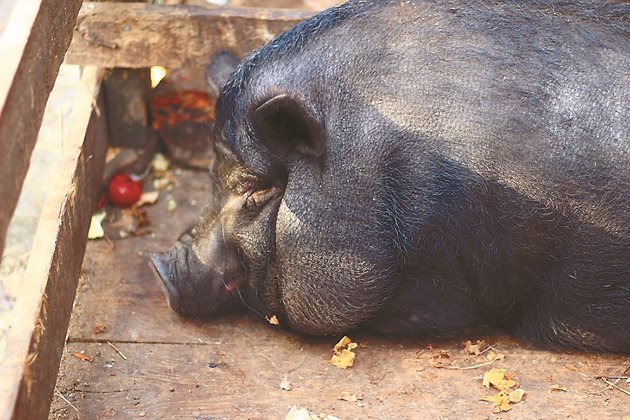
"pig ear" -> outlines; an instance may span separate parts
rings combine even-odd
[[[224,86],[233,72],[240,62],[239,58],[227,51],[222,51],[217,53],[206,68],[206,76],[207,86],[209,91],[213,97],[218,98]]]
[[[320,157],[324,154],[325,144],[324,130],[322,126],[304,104],[286,94],[282,94],[267,100],[254,111],[252,120],[254,131],[258,139],[268,146],[276,154],[283,157],[293,150],[303,154]]]

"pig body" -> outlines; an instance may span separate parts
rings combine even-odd
[[[169,253],[153,256],[154,264],[164,281],[170,306],[186,314],[211,314],[242,301],[264,315],[276,315],[291,328],[307,334],[336,334],[362,326],[382,332],[441,338],[498,327],[528,342],[544,346],[630,352],[630,4],[613,1],[434,2],[420,1],[352,1],[311,18],[254,53],[238,67],[224,89],[217,108],[216,160],[210,171],[216,182],[211,201],[198,222]]]

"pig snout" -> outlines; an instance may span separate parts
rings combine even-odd
[[[150,255],[151,262],[161,281],[166,298],[171,309],[183,315],[193,315],[200,316],[213,314],[228,307],[230,302],[240,301],[241,291],[245,284],[245,272],[238,253],[236,249],[225,242],[220,236],[211,234],[209,238],[201,240],[202,245],[198,248],[203,250],[203,254],[199,255],[191,244],[179,242],[165,253],[155,253]]]

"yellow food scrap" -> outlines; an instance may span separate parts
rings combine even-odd
[[[349,391],[343,391],[339,397],[337,398],[340,400],[351,402],[356,402],[363,399],[363,395],[361,394],[358,395],[350,393]]]
[[[450,361],[451,357],[447,350],[439,350],[438,352],[433,354],[430,358],[430,363],[432,367],[438,368],[442,368],[446,366],[446,362]]]
[[[521,387],[510,392],[508,396],[509,400],[509,402],[514,403],[516,403],[521,402],[525,392]]]
[[[493,396],[485,396],[480,400],[493,403],[494,407],[493,412],[496,413],[503,412],[511,410],[511,407],[509,403],[509,397],[507,393],[503,392],[500,392]]]
[[[140,198],[136,204],[135,203],[136,207],[140,207],[147,204],[153,204],[158,200],[160,192],[159,190],[155,190],[155,191],[144,192],[140,197]]]
[[[481,400],[484,401],[492,402],[494,405],[494,413],[509,411],[511,408],[510,403],[516,403],[521,402],[525,393],[524,389],[518,388],[519,384],[514,380],[511,372],[508,372],[504,369],[493,368],[484,374],[483,384],[486,388],[495,387],[499,392],[495,395],[482,397]]]
[[[478,355],[482,352],[481,351],[480,347],[485,344],[483,341],[479,340],[474,344],[469,340],[465,342],[465,351],[467,354],[474,355]]]
[[[496,361],[505,359],[505,355],[503,354],[498,354],[493,351],[489,351],[486,356],[486,357],[488,361],[492,361],[496,360]]]
[[[165,156],[158,152],[154,157],[151,163],[152,167],[156,174],[156,177],[160,178],[164,176],[164,174],[168,171],[170,164],[169,160]]]
[[[307,409],[302,407],[291,406],[289,412],[285,418],[285,420],[340,420],[336,417],[322,413],[318,416]]]
[[[88,239],[96,239],[104,237],[104,231],[101,224],[103,220],[104,220],[106,216],[106,211],[102,210],[97,213],[93,215],[91,221],[88,233]]]
[[[483,380],[483,384],[486,388],[490,388],[492,386],[501,391],[510,389],[518,387],[518,383],[512,379],[512,373],[508,372],[504,369],[493,368],[485,373]]]
[[[153,180],[153,185],[154,189],[159,190],[165,189],[165,188],[171,184],[171,180],[167,178],[157,178]]]
[[[167,211],[171,212],[175,210],[177,208],[177,204],[173,197],[170,195],[167,196],[167,200],[166,207]]]
[[[276,315],[274,315],[270,317],[269,316],[265,316],[265,318],[270,324],[275,325],[279,325],[279,321]]]
[[[89,362],[93,362],[94,360],[94,359],[82,352],[73,352],[72,355],[73,356],[81,360]]]
[[[348,368],[353,366],[355,355],[353,351],[359,344],[353,342],[349,337],[345,336],[333,347],[333,355],[330,362],[337,367],[344,369]]]
[[[295,406],[291,406],[290,410],[285,419],[286,420],[308,420],[317,419],[317,417],[312,417],[308,410],[305,408],[299,408]]]

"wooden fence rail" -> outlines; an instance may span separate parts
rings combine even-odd
[[[14,6],[10,19],[0,40],[0,57],[2,61],[0,68],[0,261],[2,256],[8,226],[15,209],[29,165],[31,155],[36,142],[46,103],[66,51],[71,40],[81,0],[18,0]]]
[[[159,65],[174,68],[190,67],[204,65],[219,51],[227,50],[240,58],[313,14],[307,11],[286,9],[236,8],[225,7],[207,8],[188,6],[166,6],[138,3],[85,3],[80,11],[75,34],[67,54],[66,61],[71,64],[137,68]]]
[[[2,317],[6,329],[0,331],[0,341],[4,341],[5,354],[0,356],[0,419],[39,419],[47,417],[69,321],[86,244],[88,227],[101,184],[107,146],[106,115],[93,113],[100,87],[103,71],[96,68],[86,68],[82,75],[81,90],[74,104],[68,138],[64,143],[57,171],[45,200],[35,237],[35,241],[18,294],[14,308]]]

